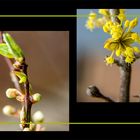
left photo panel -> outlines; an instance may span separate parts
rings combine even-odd
[[[0,75],[0,89],[1,94],[0,103],[0,131],[69,131],[69,31],[0,31],[0,68],[1,66]]]

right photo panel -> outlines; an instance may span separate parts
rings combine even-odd
[[[140,40],[140,24],[139,17],[140,9],[77,9],[77,62],[77,102],[107,102],[105,103],[114,102],[118,103],[123,102],[140,102]]]

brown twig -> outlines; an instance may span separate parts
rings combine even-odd
[[[120,68],[120,77],[121,81],[120,90],[120,101],[123,102],[129,102],[130,90],[131,75],[131,64],[129,64],[125,63],[125,62],[124,58],[121,58],[120,61],[123,66],[121,67]]]
[[[110,97],[104,96],[96,86],[92,86],[92,85],[87,88],[87,93],[89,96],[101,98],[107,101],[108,102],[114,102]]]
[[[29,124],[31,120],[31,109],[32,103],[30,99],[30,98],[29,83],[27,71],[27,67],[28,67],[26,63],[25,64],[25,60],[24,59],[23,68],[23,72],[26,74],[27,78],[26,82],[24,83],[25,95],[25,104],[24,104],[26,112],[26,123],[28,123],[24,126],[29,127],[29,126],[28,122]]]

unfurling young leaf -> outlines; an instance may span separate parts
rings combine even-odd
[[[18,46],[17,44],[11,36],[11,35],[7,33],[3,33],[3,39],[7,46],[9,50],[9,54],[10,52],[14,57],[16,60],[20,60],[23,59],[24,56],[22,51],[20,47],[19,48],[19,44]]]
[[[14,71],[15,75],[18,77],[19,77],[20,80],[19,83],[25,83],[27,79],[26,73],[25,75],[23,72]]]
[[[10,51],[8,47],[5,43],[1,43],[0,46],[0,54],[8,58],[14,58],[14,56]]]

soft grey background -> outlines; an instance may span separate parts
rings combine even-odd
[[[29,80],[31,83],[34,91],[40,93],[42,96],[42,100],[38,103],[34,104],[32,107],[32,113],[38,110],[40,110],[44,113],[46,122],[69,122],[69,32],[67,31],[10,31],[6,31],[11,34],[16,41],[21,47],[24,52],[27,64],[29,65],[28,69],[29,75]],[[21,108],[20,102],[19,102],[14,99],[10,99],[6,98],[5,93],[6,89],[13,86],[9,76],[9,71],[7,65],[4,60],[5,59],[0,55],[0,95],[1,93],[0,102],[0,111],[4,105],[9,104],[15,106],[13,107]],[[69,131],[69,125],[52,125],[46,124],[46,131]],[[9,131],[20,130],[18,125],[0,125],[0,131]],[[18,122],[18,120],[14,118],[3,115],[1,111],[0,112],[0,122],[13,121]]]
[[[104,62],[104,58],[105,56],[110,54],[111,52],[103,48],[104,43],[106,39],[110,37],[111,36],[106,33],[105,34],[101,28],[95,28],[91,33],[90,31],[86,29],[85,25],[87,18],[85,17],[79,17],[81,18],[77,18],[77,73],[78,77],[77,84],[77,101],[80,102],[104,102],[104,100],[88,97],[86,94],[86,90],[89,85],[95,85],[99,87],[99,88],[105,95],[113,97],[114,100],[118,100],[119,94],[119,87],[120,81],[119,76],[119,69],[114,64],[112,67],[106,66]],[[140,64],[140,60],[133,64],[133,68],[131,84],[131,101],[133,102],[137,101],[132,95],[136,94],[140,94],[140,90],[139,86],[140,80],[139,76]],[[131,20],[135,18],[136,17],[140,18],[140,9],[126,9],[126,14],[128,18],[127,19]],[[98,9],[77,9],[77,14],[81,15],[82,14],[87,14],[87,15],[92,11],[97,13]],[[140,22],[133,31],[140,33]]]

